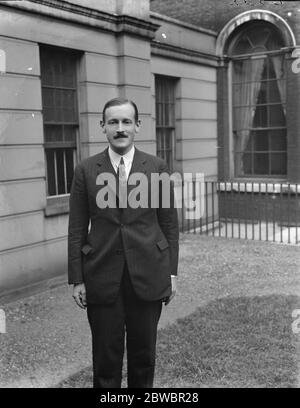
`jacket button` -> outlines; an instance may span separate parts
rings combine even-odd
[[[124,228],[124,224],[120,224],[120,227],[123,228]]]

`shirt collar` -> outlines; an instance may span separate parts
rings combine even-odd
[[[121,159],[121,157],[123,157],[125,164],[125,165],[131,163],[133,160],[135,149],[134,144],[131,149],[124,155],[122,156],[117,153],[109,146],[108,149],[108,153],[111,161],[118,167]]]

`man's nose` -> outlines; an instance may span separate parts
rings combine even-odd
[[[119,122],[118,124],[117,131],[119,132],[123,132],[123,126],[122,122]]]

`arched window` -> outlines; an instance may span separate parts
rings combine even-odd
[[[232,127],[233,137],[234,171],[236,177],[245,176],[278,177],[286,175],[287,171],[287,145],[285,108],[286,104],[286,71],[284,54],[282,50],[284,44],[280,34],[272,24],[265,22],[258,21],[246,24],[237,29],[238,33],[234,32],[230,39],[227,54],[230,58],[232,66]]]

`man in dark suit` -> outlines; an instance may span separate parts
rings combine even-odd
[[[119,97],[106,103],[103,110],[103,119],[101,125],[109,143],[108,147],[102,152],[84,160],[76,166],[70,197],[69,237],[68,244],[68,263],[69,283],[74,285],[73,296],[79,307],[86,308],[92,336],[94,388],[121,387],[125,331],[126,336],[128,379],[128,387],[153,387],[157,327],[163,303],[167,304],[175,296],[178,259],[178,228],[177,211],[174,207],[173,187],[170,191],[170,207],[162,205],[160,190],[157,208],[143,205],[134,208],[120,204],[122,187],[134,173],[145,176],[150,185],[151,174],[169,172],[166,163],[161,159],[138,150],[134,145],[134,138],[140,128],[137,106],[133,102]],[[116,194],[116,206],[104,206],[99,202],[102,189],[110,187]],[[116,179],[116,186],[102,182],[105,175],[113,175]],[[134,186],[127,184],[129,196]]]

